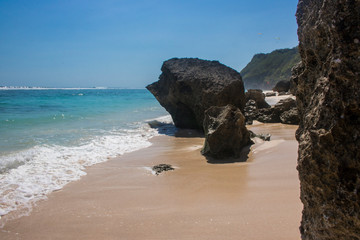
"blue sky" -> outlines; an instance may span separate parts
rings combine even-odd
[[[0,0],[0,85],[16,86],[71,87],[87,87],[100,86],[134,88],[142,88],[158,79],[162,62],[173,57],[198,57],[204,59],[217,60],[239,71],[246,66],[254,54],[262,52],[266,53],[279,48],[291,48],[298,44],[295,15],[297,0],[254,0],[250,1],[232,0],[95,0]]]

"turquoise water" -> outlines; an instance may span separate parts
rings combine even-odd
[[[78,90],[16,90],[0,91],[0,154],[8,153],[14,151],[29,148],[41,144],[57,144],[66,145],[81,144],[84,139],[97,135],[107,134],[108,132],[125,128],[134,128],[134,123],[166,114],[151,94],[146,90],[101,89],[101,90],[80,89]]]
[[[149,128],[145,121],[168,115],[151,94],[145,89],[135,90],[113,89],[46,89],[44,90],[0,90],[0,216],[22,207],[29,210],[34,201],[45,198],[48,193],[61,188],[67,183],[78,179],[85,174],[84,167],[105,161],[109,158],[150,146],[149,138],[158,134],[154,129]]]

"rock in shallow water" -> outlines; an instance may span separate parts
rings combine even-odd
[[[203,129],[204,113],[210,106],[224,106],[228,104],[232,104],[242,110],[245,105],[245,98],[244,87],[242,79],[238,72],[216,61],[210,61],[193,58],[174,58],[163,62],[162,71],[158,81],[146,87],[156,98],[159,102],[172,116],[175,126],[180,128]]]
[[[334,0],[330,1],[322,0],[300,0],[296,14],[298,25],[299,47],[302,63],[293,71],[296,75],[292,78],[296,86],[297,103],[300,117],[300,123],[296,135],[299,145],[298,169],[301,186],[301,199],[304,205],[301,227],[302,240],[319,240],[360,239],[360,75],[360,45],[358,40],[360,36],[360,0]]]
[[[224,107],[210,107],[205,113],[204,127],[205,133],[205,142],[202,151],[203,155],[217,159],[237,158],[241,156],[242,151],[244,147],[252,143],[250,139],[250,134],[245,126],[245,118],[239,109],[232,105],[228,105]]]

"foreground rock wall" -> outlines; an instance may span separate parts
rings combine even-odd
[[[303,216],[300,230],[303,239],[360,239],[360,80],[359,76],[360,70],[360,0],[300,0],[296,15],[298,24],[299,48],[303,64],[298,65],[293,80],[296,85],[296,94],[299,113],[301,117],[296,137],[299,142],[299,150],[298,167],[301,184],[301,199],[304,205]]]

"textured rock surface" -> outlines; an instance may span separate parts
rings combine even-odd
[[[244,111],[244,115],[246,120],[246,124],[249,125],[253,124],[253,120],[256,120],[258,115],[258,111],[257,108],[256,103],[255,101],[250,99],[251,100],[248,100],[245,106]]]
[[[205,142],[202,150],[202,154],[217,159],[236,158],[240,157],[243,147],[251,144],[250,135],[245,126],[245,118],[240,110],[236,107],[229,105],[222,107],[210,107],[205,113],[204,127],[205,133]]]
[[[254,105],[249,105],[250,101],[246,104],[245,111],[245,115],[247,119],[247,123],[250,124],[254,120],[266,123],[275,123],[294,124],[298,124],[299,122],[298,112],[296,106],[296,101],[291,98],[287,98],[281,100],[271,108],[258,109],[254,109]]]
[[[290,110],[286,111],[283,112],[280,116],[281,123],[288,124],[296,125],[299,124],[299,117],[297,108],[291,108]]]
[[[277,82],[275,86],[272,90],[274,91],[281,92],[288,92],[290,89],[290,81],[284,80],[282,81]]]
[[[167,164],[159,164],[157,165],[156,165],[152,167],[152,172],[153,170],[155,174],[158,175],[163,172],[166,171],[170,171],[175,170],[171,165]]]
[[[290,98],[283,99],[279,101],[279,102],[274,105],[274,111],[278,113],[280,116],[280,114],[293,108],[296,108],[296,102],[293,98],[289,97]]]
[[[159,102],[171,115],[176,126],[182,128],[203,129],[204,113],[210,106],[224,106],[228,104],[232,104],[242,110],[245,105],[245,99],[244,86],[240,74],[236,71],[216,61],[209,61],[193,58],[181,58],[183,59],[174,58],[164,62],[162,68],[162,73],[159,78],[159,81],[147,86],[147,89],[156,97]]]
[[[301,199],[304,205],[301,227],[302,239],[311,240],[360,239],[360,76],[360,0],[300,0],[296,15],[298,23],[299,48],[302,60],[302,64],[295,71],[298,75],[292,78],[296,85],[296,94],[299,113],[301,117],[299,128],[296,135],[299,145],[298,171],[301,184]]]
[[[297,85],[296,84],[298,80],[298,78],[303,70],[303,64],[301,60],[299,63],[295,65],[292,69],[292,75],[290,79],[290,90],[289,90],[292,95],[296,96],[296,89]]]
[[[254,100],[258,109],[265,108],[270,108],[270,106],[265,100],[265,95],[261,89],[249,89],[245,94],[245,98],[247,103],[250,100]]]

